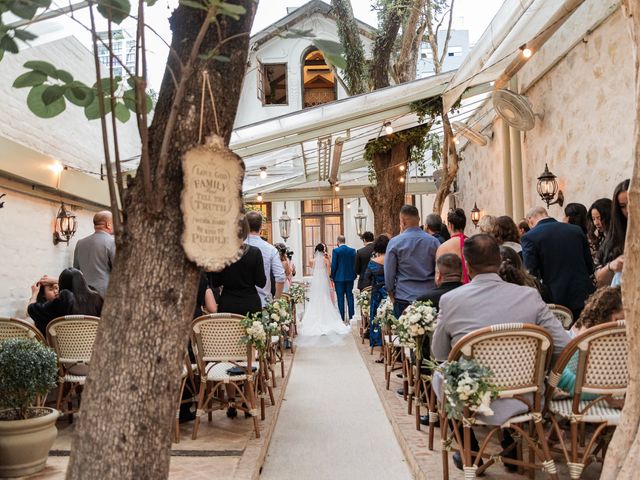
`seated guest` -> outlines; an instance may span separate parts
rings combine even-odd
[[[469,278],[462,249],[463,244],[466,238],[464,231],[466,224],[466,216],[464,210],[457,208],[448,212],[447,219],[449,229],[453,232],[450,239],[441,244],[436,253],[436,259],[447,253],[453,253],[459,256],[462,262],[462,283],[469,283]]]
[[[432,350],[434,358],[441,361],[446,360],[453,346],[465,335],[481,328],[502,323],[520,322],[538,325],[546,329],[553,339],[554,355],[559,354],[569,341],[569,336],[559,321],[534,289],[505,282],[498,275],[501,262],[499,246],[493,236],[486,234],[477,234],[466,240],[463,249],[472,281],[443,295],[440,299],[440,308],[438,318],[432,340]],[[489,425],[501,425],[511,417],[528,411],[527,405],[517,399],[497,399],[491,405],[494,415],[477,417]],[[434,375],[434,387],[437,395],[441,397],[442,379],[441,375]],[[503,448],[507,448],[512,442],[507,433],[503,442]],[[460,469],[462,465],[460,456],[454,456],[454,462]],[[479,446],[472,435],[472,450],[477,451]]]
[[[430,301],[435,308],[439,308],[439,302],[442,295],[462,285],[461,279],[462,273],[462,260],[455,254],[448,253],[441,256],[437,259],[436,264],[435,288],[431,289],[425,294],[419,297],[417,301]]]
[[[598,270],[601,266],[598,262],[598,253],[603,243],[609,228],[613,203],[611,199],[607,198],[600,198],[593,203],[589,209],[587,220],[587,225],[588,231],[587,235],[594,263]]]
[[[378,308],[387,295],[385,287],[384,266],[385,255],[389,241],[389,237],[383,234],[377,237],[373,244],[372,257],[368,264],[367,270],[365,275],[370,286],[372,287],[370,301],[370,315],[369,322],[370,326],[369,337],[371,347],[382,345],[382,334],[380,325],[372,323]],[[382,357],[382,350],[381,352],[381,358],[376,362],[381,363]]]
[[[425,232],[435,237],[442,245],[446,240],[442,234],[442,229],[443,225],[442,218],[437,214],[433,213],[426,216],[424,228]]]
[[[522,249],[520,242],[520,236],[517,226],[511,217],[507,216],[501,216],[496,218],[492,233],[496,239],[499,245],[504,245],[513,249],[517,253],[521,255]]]
[[[44,303],[53,300],[58,296],[59,288],[58,280],[59,279],[45,275],[38,280],[35,284],[31,286],[31,290],[32,294],[28,304],[35,303]]]
[[[37,328],[46,336],[46,326],[55,318],[67,315],[86,315],[100,317],[103,301],[99,293],[87,285],[85,278],[80,270],[73,268],[69,268],[62,271],[59,277],[59,293],[57,297],[43,303],[33,302],[28,307],[28,314],[34,321]]]
[[[529,274],[524,266],[520,257],[512,248],[503,245],[499,248],[502,261],[498,274],[506,282],[518,285],[536,288],[545,302],[549,304],[548,296],[544,287],[538,279]]]
[[[211,287],[223,287],[217,312],[238,314],[244,316],[250,313],[256,313],[262,311],[262,303],[256,287],[263,289],[267,283],[262,254],[259,248],[244,243],[242,250],[241,257],[234,263],[226,267],[221,271],[210,275]],[[243,235],[246,240],[249,230],[249,226],[245,218],[243,222]]]
[[[624,314],[620,287],[602,287],[592,294],[588,300],[578,320],[570,332],[570,335],[574,337],[580,334],[589,328],[605,323],[622,319],[624,318]],[[558,388],[571,394],[574,393],[578,360],[578,352],[576,352],[564,369],[560,380],[558,384]],[[589,394],[582,394],[580,399],[589,401],[595,399],[599,395]]]

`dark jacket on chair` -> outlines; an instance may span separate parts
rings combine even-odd
[[[521,239],[524,263],[531,274],[541,279],[548,291],[551,302],[565,306],[572,310],[584,308],[585,301],[594,290],[594,286],[591,277],[594,272],[594,267],[587,239],[579,226],[559,222],[552,218],[546,218],[539,221],[535,228],[526,233]]]

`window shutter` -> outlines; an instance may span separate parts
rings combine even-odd
[[[257,97],[264,106],[265,102],[265,87],[264,89],[265,82],[265,78],[266,72],[263,64],[258,60],[257,75]]]

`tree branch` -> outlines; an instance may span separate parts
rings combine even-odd
[[[136,74],[134,82],[135,87],[136,115],[137,125],[141,140],[141,152],[140,161],[142,169],[144,195],[148,206],[152,204],[152,184],[149,154],[149,138],[147,116],[146,93],[147,74],[146,55],[146,39],[144,29],[144,2],[139,0],[138,9],[138,21],[136,37]],[[140,77],[140,63],[142,63],[142,77]],[[179,59],[176,52],[172,53]]]
[[[349,95],[354,95],[364,93],[369,89],[366,80],[366,62],[364,53],[364,49],[353,13],[350,0],[332,0],[331,4],[334,10],[338,33],[341,42],[344,47],[347,65],[345,72],[345,80],[348,86],[347,90]]]
[[[450,40],[453,14],[454,0],[451,1],[449,12],[449,20],[447,29],[447,33],[444,46],[443,47],[442,56],[439,63],[440,63],[441,67],[446,57],[448,49],[448,45]]]
[[[121,207],[124,209],[124,185],[121,168],[117,130],[116,105],[115,93],[116,89],[113,72],[113,64],[110,54],[109,69],[109,83],[110,93],[109,97],[111,109],[112,132],[116,170],[116,184]],[[111,18],[108,18],[108,38],[110,52],[113,48],[112,29],[112,23]]]

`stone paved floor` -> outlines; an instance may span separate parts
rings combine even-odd
[[[241,414],[235,419],[228,419],[223,411],[214,412],[212,422],[202,421],[196,441],[190,439],[193,422],[188,422],[181,425],[181,441],[172,445],[172,454],[169,479],[182,480],[254,480],[258,478],[284,396],[294,357],[288,350],[285,358],[286,366],[286,379],[281,379],[279,364],[276,368],[277,387],[274,391],[276,406],[270,406],[270,400],[266,400],[266,418],[261,424],[261,438],[255,439],[252,421]],[[37,474],[26,478],[30,480],[64,480],[68,461],[73,425],[63,418],[58,424],[59,434],[53,447],[44,470]]]
[[[371,356],[367,339],[363,345],[356,329],[355,329],[354,332],[359,350],[372,377],[375,386],[400,444],[416,479],[426,479],[433,480],[442,478],[443,469],[440,442],[440,431],[436,428],[434,436],[434,451],[429,451],[428,446],[428,427],[422,426],[419,432],[415,427],[415,416],[407,413],[407,402],[395,392],[402,387],[402,380],[395,375],[401,370],[394,371],[391,376],[390,389],[386,390],[383,365],[375,362],[379,355],[379,346]],[[501,480],[527,478],[521,475],[509,473],[500,465],[492,465],[481,478]],[[593,464],[583,471],[582,480],[594,480],[599,478],[601,468],[601,464]],[[568,472],[564,463],[560,460],[561,456],[556,456],[555,460],[559,470],[560,479],[569,478]],[[449,474],[451,479],[463,479],[463,473],[455,468],[450,458],[449,463]],[[542,472],[536,472],[536,479],[545,479],[549,477]],[[497,444],[493,450],[497,453],[500,449]]]

